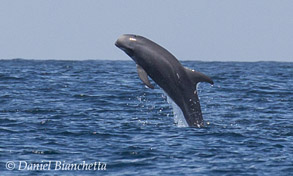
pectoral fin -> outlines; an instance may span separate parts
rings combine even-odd
[[[141,66],[137,64],[136,67],[137,65],[137,70],[139,77],[143,83],[147,86],[152,89],[154,89],[154,87],[150,82],[148,78],[148,76],[146,72]]]

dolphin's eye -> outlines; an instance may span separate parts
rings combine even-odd
[[[129,40],[132,41],[136,41],[136,39],[132,37],[130,37]]]

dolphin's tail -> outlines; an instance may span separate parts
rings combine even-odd
[[[184,107],[181,107],[182,110],[184,114],[186,121],[187,122],[189,126],[196,127],[203,127],[204,125],[200,104],[196,88],[197,83],[202,82],[206,82],[212,84],[214,84],[213,80],[207,76],[199,72],[186,68],[185,67],[185,71],[189,79],[192,83],[194,85],[193,92],[189,92],[189,94],[184,100]]]
[[[186,121],[190,127],[197,127],[199,128],[204,126],[204,123],[201,110],[200,103],[198,97],[197,92],[195,92],[191,99],[185,100],[184,107],[181,108],[183,113],[186,120]]]

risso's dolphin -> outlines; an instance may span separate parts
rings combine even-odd
[[[115,44],[117,47],[121,49],[135,61],[139,77],[146,86],[152,89],[155,87],[149,82],[148,76],[152,78],[168,95],[175,103],[179,106],[183,113],[186,121],[189,126],[194,127],[200,127],[204,126],[198,95],[196,88],[197,83],[202,82],[206,82],[213,84],[212,79],[205,75],[199,72],[183,67],[177,59],[168,51],[159,45],[148,39],[141,36],[129,34],[125,34],[118,38]]]

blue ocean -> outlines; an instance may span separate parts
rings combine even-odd
[[[106,61],[94,60],[82,61],[30,60],[17,59],[13,60],[0,60],[0,175],[109,175],[113,176],[132,175],[206,175],[210,176],[227,175],[293,175],[293,63],[271,62],[216,62],[182,61],[183,65],[201,72],[211,77],[215,84],[199,83],[198,90],[203,116],[206,125],[202,128],[192,128],[184,126],[180,121],[183,117],[161,89],[153,82],[155,86],[154,90],[146,88],[138,77],[135,64],[132,60],[126,61]]]

